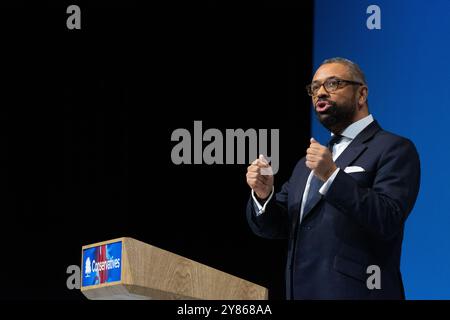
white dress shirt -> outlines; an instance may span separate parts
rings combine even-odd
[[[365,129],[368,125],[374,121],[373,116],[369,114],[369,115],[353,123],[349,126],[341,133],[342,137],[339,143],[334,144],[332,149],[333,161],[335,161],[342,153],[358,134]],[[256,214],[257,216],[265,212],[265,208],[271,199],[274,193],[274,189],[272,186],[272,192],[263,206],[258,202],[256,198],[253,189],[251,193],[257,209]],[[324,196],[328,190],[333,182],[340,169],[338,167],[318,191]],[[313,172],[312,170],[307,180],[307,181],[303,195],[300,216],[300,222],[303,216],[304,207],[308,194],[310,187],[310,183],[313,176]],[[333,136],[333,133],[330,134]]]

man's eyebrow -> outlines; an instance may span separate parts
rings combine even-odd
[[[323,81],[325,81],[329,79],[340,79],[339,77],[335,76],[331,76],[327,78]],[[318,83],[322,82],[318,80],[314,80],[314,81],[311,82],[313,83]]]

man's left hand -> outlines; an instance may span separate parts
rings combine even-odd
[[[306,165],[309,169],[313,170],[314,174],[321,180],[325,182],[333,173],[337,168],[337,167],[333,160],[331,151],[327,147],[323,146],[319,143],[312,137],[310,140],[311,143],[309,147],[306,151]]]

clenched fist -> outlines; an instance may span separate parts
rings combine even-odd
[[[325,181],[330,177],[337,168],[337,167],[332,158],[332,154],[328,148],[319,144],[313,137],[310,140],[311,143],[309,147],[306,152],[306,166],[314,172],[314,173],[320,180]]]
[[[259,158],[252,162],[250,166],[248,166],[246,176],[248,185],[252,188],[258,198],[262,200],[266,199],[272,191],[274,180],[273,174],[271,174],[271,168],[264,156],[260,154]]]

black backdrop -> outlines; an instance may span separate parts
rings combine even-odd
[[[260,239],[251,233],[245,219],[245,206],[250,193],[245,181],[246,165],[174,165],[171,161],[171,132],[179,127],[193,131],[193,120],[202,120],[204,129],[280,129],[280,169],[275,179],[277,189],[289,176],[297,160],[304,155],[309,139],[310,103],[304,89],[312,74],[312,1],[303,1],[287,9],[280,9],[268,2],[259,2],[249,7],[224,7],[216,1],[208,5],[145,10],[130,2],[125,6],[112,4],[82,5],[82,30],[66,30],[66,5],[44,4],[32,6],[21,4],[3,10],[2,104],[0,118],[2,156],[0,160],[1,186],[2,261],[0,271],[6,275],[0,295],[2,299],[84,299],[79,291],[66,289],[67,266],[80,263],[80,250],[82,245],[122,236],[135,238],[268,287],[271,299],[283,299],[284,277],[285,242]]]

